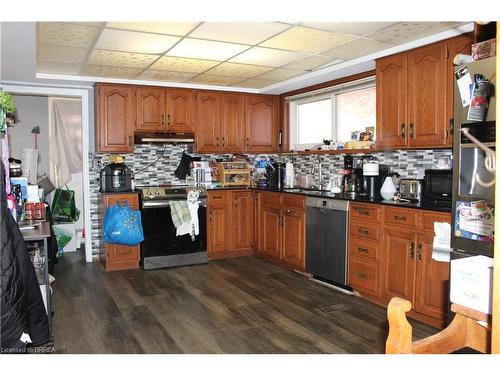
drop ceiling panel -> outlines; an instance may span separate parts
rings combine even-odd
[[[151,80],[167,81],[174,82],[183,82],[192,78],[197,74],[195,73],[171,72],[167,71],[155,70],[146,70],[141,74],[137,77],[138,79]]]
[[[104,29],[99,37],[95,48],[99,49],[108,50],[152,54],[162,54],[180,40],[180,37],[153,34],[130,31],[117,30],[111,29]]]
[[[92,65],[87,65],[83,72],[83,75],[88,76],[94,76],[116,78],[125,78],[130,79],[134,78],[144,70],[136,68],[116,67],[106,66]]]
[[[252,45],[257,44],[268,38],[269,38],[290,27],[288,24],[273,22],[255,22],[245,23],[245,27],[241,27],[241,23],[225,22],[205,22],[190,34],[190,37],[220,41]]]
[[[184,39],[168,52],[167,55],[172,56],[211,60],[224,61],[250,47],[245,45],[195,39],[187,38]]]
[[[142,68],[146,68],[154,62],[159,57],[156,55],[152,55],[132,53],[120,52],[112,51],[100,50],[94,49],[89,58],[88,64],[94,65],[115,66],[119,67]]]
[[[242,78],[249,77],[253,77],[266,72],[274,68],[269,67],[253,65],[241,64],[225,62],[213,68],[206,73],[211,74],[225,76],[238,77]]]
[[[220,63],[219,61],[183,58],[179,57],[163,56],[154,63],[150,68],[154,70],[165,70],[179,72],[197,73],[201,73],[211,68]]]
[[[386,43],[381,42],[374,40],[359,38],[352,42],[346,44],[342,46],[336,47],[322,53],[326,55],[336,58],[334,59],[350,60],[392,47],[393,45]]]
[[[65,63],[49,61],[39,61],[37,67],[37,71],[41,73],[59,74],[74,75],[78,75],[81,68],[81,64],[73,63]]]
[[[209,74],[201,74],[188,81],[191,83],[197,83],[215,85],[225,86],[230,85],[238,81],[241,81],[241,77],[235,77],[221,76]]]
[[[43,22],[38,24],[38,43],[44,43],[72,47],[87,48],[91,47],[97,35],[99,29],[95,27],[66,23],[52,22]]]
[[[86,58],[88,53],[88,49],[84,48],[80,48],[63,46],[44,44],[40,44],[38,48],[38,57],[40,61],[48,61],[64,63],[83,63]]]
[[[314,53],[319,53],[323,51],[348,42],[354,39],[354,37],[350,35],[329,32],[298,26],[292,28],[262,43],[261,46],[287,50]]]
[[[168,35],[184,36],[196,27],[200,22],[109,22],[105,25],[108,28],[153,33]]]
[[[283,69],[279,68],[265,73],[255,78],[276,81],[282,81],[296,77],[307,72],[301,70],[297,70]]]
[[[351,35],[362,36],[380,30],[384,28],[395,24],[395,22],[305,22],[300,25],[319,29],[336,33],[351,34]]]
[[[242,63],[246,64],[259,65],[274,67],[279,67],[305,58],[310,56],[310,54],[302,53],[300,52],[286,51],[268,48],[258,47],[254,47],[231,59],[230,62]]]
[[[292,69],[305,70],[303,71],[309,70],[313,70],[318,67],[322,66],[334,60],[331,56],[325,56],[315,55],[284,66],[282,68]]]
[[[278,83],[278,81],[274,81],[255,78],[251,78],[251,79],[246,80],[235,83],[233,86],[243,87],[259,89],[262,88]]]
[[[373,39],[387,43],[398,44],[425,37],[460,25],[458,22],[402,22],[404,23],[399,23],[376,32],[366,35],[367,38]]]

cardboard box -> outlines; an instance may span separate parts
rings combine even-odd
[[[475,256],[459,259],[455,259],[451,261],[450,289],[450,299],[452,303],[468,307],[472,309],[486,313],[491,314],[492,296],[493,266],[493,259],[485,256]]]
[[[485,41],[472,44],[471,53],[472,51],[472,56],[475,61],[480,60],[496,56],[496,38],[490,39]]]

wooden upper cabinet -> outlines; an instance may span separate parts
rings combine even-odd
[[[438,44],[418,49],[408,54],[407,60],[408,66],[408,94],[407,98],[408,120],[408,146],[413,147],[423,147],[442,146],[446,144],[445,134],[448,122],[446,118],[446,83],[447,79],[446,50],[446,44]]]
[[[133,134],[135,118],[135,113],[133,91],[133,87],[125,85],[103,84],[96,84],[96,117],[97,152],[119,152],[128,153],[133,151]]]
[[[252,236],[253,232],[252,219],[252,193],[249,191],[234,191],[232,194],[233,205],[232,226],[234,227],[233,238],[233,249],[238,250],[250,249],[252,245]]]
[[[136,131],[165,131],[166,111],[165,89],[153,87],[140,87],[136,89]]]
[[[278,152],[279,106],[279,97],[275,96],[261,95],[249,95],[245,95],[245,121],[246,119],[245,150],[248,152],[264,153],[269,152]]]
[[[196,98],[194,90],[182,89],[166,89],[166,127],[167,131],[186,132],[194,132],[195,112],[195,102]]]
[[[376,115],[377,119],[376,136],[376,141],[377,147],[401,147],[407,145],[407,139],[406,135],[407,127],[406,97],[407,93],[407,66],[405,54],[397,54],[376,61]]]
[[[221,150],[225,152],[243,152],[244,150],[245,129],[244,108],[244,96],[241,94],[235,94],[221,93],[220,125],[221,145]]]
[[[221,152],[220,128],[221,117],[220,106],[220,96],[218,93],[210,92],[198,92],[196,104],[196,114],[197,118],[196,122],[197,126],[196,135],[196,144],[198,152]]]

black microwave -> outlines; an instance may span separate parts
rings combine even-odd
[[[423,196],[424,200],[428,202],[445,203],[451,203],[452,199],[452,169],[426,169],[425,172],[424,179]]]

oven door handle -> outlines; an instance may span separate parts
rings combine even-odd
[[[169,201],[146,201],[145,203],[144,201],[142,206],[144,209],[151,208],[156,208],[169,207],[170,205]],[[206,207],[206,201],[197,201],[198,204],[203,207]]]

